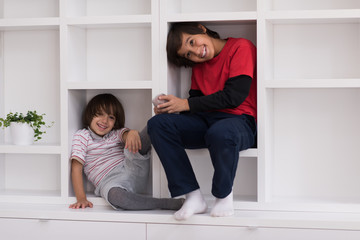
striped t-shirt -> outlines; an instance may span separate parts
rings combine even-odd
[[[122,137],[123,133],[129,130],[128,128],[124,128],[110,131],[109,133],[102,137],[94,133],[89,129],[82,129],[77,131],[73,137],[71,157],[70,159],[74,159],[83,164],[84,172],[89,180],[97,187],[100,182],[107,173],[124,161],[124,149],[125,143]]]

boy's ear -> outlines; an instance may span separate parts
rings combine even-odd
[[[204,25],[200,24],[199,23],[199,28],[202,29],[204,34],[206,33],[206,27]]]

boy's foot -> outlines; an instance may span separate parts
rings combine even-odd
[[[187,194],[186,193],[186,198],[184,203],[180,210],[175,213],[174,216],[176,220],[185,220],[195,214],[205,213],[207,209],[207,205],[199,189],[194,191]]]
[[[215,204],[211,212],[211,216],[216,217],[223,217],[230,216],[234,214],[233,199],[233,192],[231,192],[228,196],[222,199],[218,198],[216,198]]]

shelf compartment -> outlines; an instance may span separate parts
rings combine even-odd
[[[21,154],[4,154],[4,153],[0,155],[0,196],[5,197],[9,199],[13,198],[37,196],[40,197],[60,197],[60,154],[27,154],[29,153]]]
[[[173,14],[190,14],[213,13],[228,13],[237,12],[256,11],[256,1],[250,0],[223,0],[220,5],[218,0],[200,0],[196,1],[188,0],[166,0],[166,4],[163,0],[161,4],[162,5],[166,6],[166,11],[168,16],[171,16]]]
[[[59,63],[59,29],[47,30],[31,30],[21,30],[4,31],[0,32],[2,45],[1,47],[2,55],[0,63],[4,73],[0,79],[0,84],[3,88],[0,102],[5,105],[1,112],[1,116],[5,116],[8,112],[21,112],[25,113],[29,110],[35,110],[39,113],[45,113],[44,120],[49,124],[54,120],[54,125],[49,128],[43,128],[46,132],[38,142],[40,144],[44,143],[51,144],[59,144],[60,140],[60,113],[58,110],[60,107],[60,94],[58,90],[60,82]],[[1,131],[3,143],[10,143],[10,128]]]
[[[68,77],[68,82],[110,82],[133,81],[150,81],[152,74],[151,53],[152,55],[151,30],[150,24],[129,24],[121,25],[113,26],[100,27],[96,25],[85,26],[72,25],[68,27]]]
[[[123,105],[125,113],[125,125],[126,127],[140,131],[146,126],[148,119],[150,119],[152,115],[152,89],[80,89],[78,90],[69,90],[68,93],[68,114],[69,118],[68,125],[68,146],[69,152],[66,156],[70,156],[72,137],[76,131],[82,128],[81,115],[87,104],[91,98],[98,94],[105,93],[110,93],[117,97]],[[84,182],[87,195],[92,196],[94,195],[94,186],[89,181],[85,180]],[[69,196],[74,196],[74,195],[71,185],[69,191]],[[152,191],[151,186],[151,181],[149,181],[149,195]],[[70,166],[69,168],[68,179],[70,179]]]
[[[134,0],[130,1],[108,0],[67,0],[66,16],[74,17],[75,16],[104,16],[127,15],[144,15],[151,14],[152,2],[151,0]]]
[[[272,157],[267,160],[267,187],[269,191],[267,198],[270,203],[279,203],[283,201],[293,203],[324,203],[347,204],[358,203],[360,198],[360,192],[357,184],[360,180],[359,173],[360,163],[358,159],[360,155],[360,151],[358,146],[360,133],[360,112],[358,106],[360,99],[360,88],[338,89],[329,89],[268,89],[267,92],[273,117],[267,119],[274,135],[266,144],[272,148]]]
[[[344,0],[340,1],[336,0],[271,0],[269,6],[271,6],[271,10],[316,10],[337,9],[360,9],[360,2],[356,0]]]
[[[59,0],[0,0],[0,18],[40,18],[55,17],[59,17]]]
[[[360,55],[355,53],[360,52],[360,25],[358,19],[347,19],[346,21],[338,20],[332,20],[332,23],[320,23],[316,21],[294,22],[286,22],[279,23],[271,21],[266,21],[266,30],[267,36],[265,40],[266,50],[266,55],[268,63],[265,72],[265,78],[270,81],[290,81],[302,79],[360,79],[360,68],[357,66],[360,61]]]

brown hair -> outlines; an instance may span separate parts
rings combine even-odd
[[[114,96],[115,95],[104,93],[106,94],[101,94],[97,95],[90,100],[85,109],[83,113],[82,120],[84,127],[89,127],[94,116],[98,115],[99,113],[103,111],[107,113],[115,116],[115,122],[113,130],[114,129],[119,129],[124,127],[125,121],[125,115],[123,107],[119,100]]]
[[[217,39],[221,39],[218,33],[211,30],[207,28],[203,25],[199,23],[195,22],[181,22],[179,23],[174,23],[172,24],[167,37],[167,44],[166,48],[168,61],[176,66],[180,67],[182,66],[187,67],[191,67],[196,64],[196,63],[183,57],[178,55],[177,51],[181,48],[182,42],[182,34],[185,33],[193,35],[202,34],[206,34],[211,37]],[[200,26],[204,26],[206,30],[205,33],[202,27]]]

